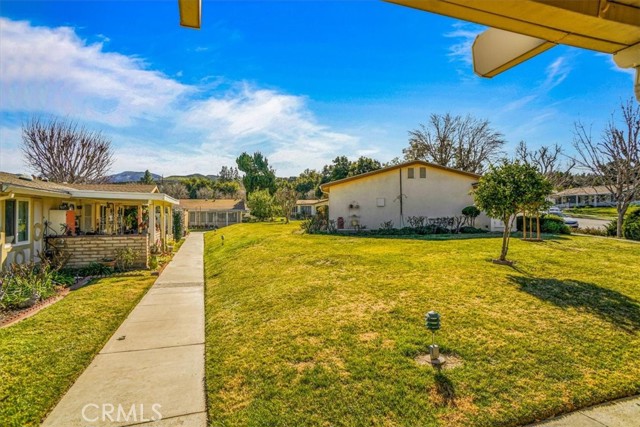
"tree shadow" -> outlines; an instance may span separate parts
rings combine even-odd
[[[637,332],[640,328],[640,303],[614,290],[603,288],[591,283],[572,280],[559,280],[551,278],[540,278],[509,275],[509,280],[519,285],[520,289],[540,299],[550,302],[563,309],[571,307],[578,308],[597,316],[628,332]]]
[[[354,232],[346,232],[343,231],[330,234],[357,238],[378,239],[407,240],[430,241],[472,240],[477,239],[502,239],[502,233],[491,232],[472,234],[427,234],[423,235],[415,234],[376,234],[368,231]],[[543,234],[543,241],[531,243],[543,243],[547,241],[562,240],[568,240],[568,238],[563,236],[557,235]],[[511,239],[518,239],[522,237],[522,233],[511,233]]]
[[[441,369],[437,369],[437,370],[434,376],[435,384],[435,391],[437,395],[439,402],[438,401],[439,406],[447,406],[456,407],[455,397],[456,399],[455,387],[451,380],[443,373]]]

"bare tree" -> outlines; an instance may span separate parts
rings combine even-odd
[[[421,124],[420,128],[409,132],[409,146],[403,152],[406,160],[426,160],[444,166],[475,173],[481,173],[486,165],[495,160],[505,142],[502,134],[492,129],[488,120],[481,120],[468,116],[452,116],[448,113],[444,115],[431,114],[428,126]]]
[[[179,182],[166,182],[160,186],[160,192],[168,195],[176,199],[189,199],[189,193],[186,186]]]
[[[38,174],[52,181],[74,183],[103,182],[107,179],[107,174],[113,162],[113,154],[111,148],[111,141],[100,132],[89,130],[75,122],[63,119],[55,118],[45,121],[38,118],[33,118],[22,126],[22,149],[27,165]]]
[[[564,188],[571,183],[572,179],[571,170],[575,167],[576,161],[565,156],[561,146],[557,144],[550,146],[542,146],[533,152],[529,149],[525,141],[521,141],[516,149],[516,158],[527,164],[535,166],[541,174],[543,174],[551,183],[555,189],[559,189]],[[562,161],[566,158],[569,161]]]
[[[196,190],[196,198],[199,199],[214,199],[215,197],[215,193],[213,189],[207,187],[203,187]]]
[[[617,124],[613,113],[602,135],[600,142],[594,141],[589,130],[580,122],[575,123],[575,135],[573,144],[578,154],[575,160],[577,164],[589,170],[612,193],[615,200],[618,217],[617,222],[617,237],[622,237],[622,224],[627,210],[631,202],[640,197],[640,107],[631,100],[627,100],[626,104],[621,104],[622,122]]]

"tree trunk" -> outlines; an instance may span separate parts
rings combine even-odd
[[[623,224],[625,215],[628,208],[628,203],[625,203],[617,205],[618,216],[617,220],[617,224],[616,237],[619,238],[623,238],[623,234],[622,229]]]
[[[539,212],[536,217],[537,231],[537,239],[540,240],[541,240],[540,222],[540,217]]]
[[[508,248],[510,233],[511,225],[508,217],[507,218],[502,220],[505,224],[505,229],[503,234],[503,238],[501,254],[499,259],[502,261],[506,261],[506,257],[508,252]]]
[[[522,215],[523,221],[522,219],[523,227],[523,239],[526,239],[527,237],[527,230],[526,219],[526,215],[524,211],[523,211]],[[516,220],[517,222],[517,219]]]

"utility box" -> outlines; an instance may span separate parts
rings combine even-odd
[[[64,232],[67,230],[71,231],[71,234],[75,234],[75,211],[71,210],[49,210],[49,227],[50,227],[47,231],[47,235],[62,235],[66,233]],[[65,230],[65,224],[67,229]]]

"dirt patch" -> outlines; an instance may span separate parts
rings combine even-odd
[[[453,353],[449,354],[445,353],[441,353],[441,357],[443,355],[446,361],[447,362],[440,366],[442,370],[449,370],[454,369],[463,365],[463,361],[461,357]],[[418,365],[431,365],[430,355],[428,354],[421,354],[416,357],[415,360]]]

